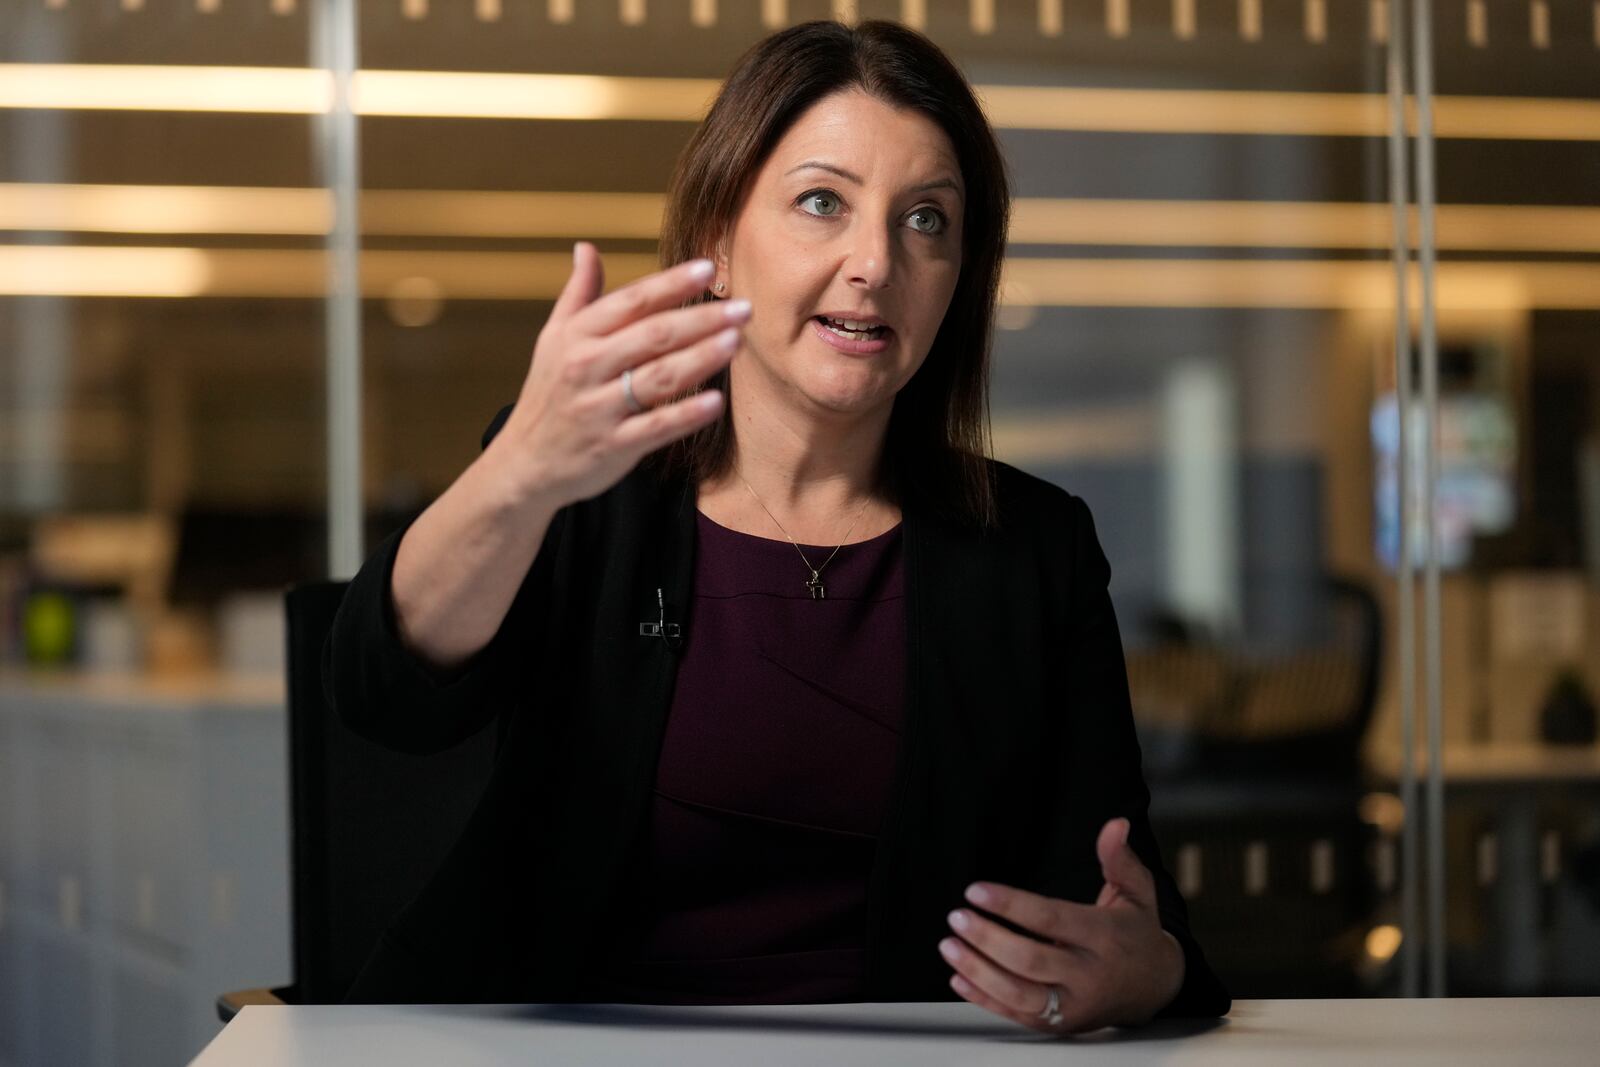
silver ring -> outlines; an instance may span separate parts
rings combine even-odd
[[[621,378],[625,401],[630,411],[635,414],[643,413],[646,409],[642,406],[634,393],[631,376],[631,368],[623,371]]]
[[[1047,1001],[1043,1009],[1038,1013],[1038,1017],[1046,1021],[1048,1025],[1057,1026],[1063,1021],[1064,1016],[1060,1011],[1060,996],[1058,988],[1052,985],[1047,987]]]

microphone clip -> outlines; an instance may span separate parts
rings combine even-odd
[[[665,614],[663,588],[657,588],[658,621],[654,622],[640,622],[639,627],[639,636],[660,637],[668,647],[675,650],[682,646],[682,627],[680,623],[666,621]]]

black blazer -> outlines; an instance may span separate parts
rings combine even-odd
[[[613,950],[614,907],[645,829],[653,777],[680,653],[662,638],[641,635],[641,623],[658,622],[658,589],[668,621],[693,632],[690,604],[697,507],[693,485],[661,477],[648,460],[608,491],[559,510],[498,634],[456,677],[437,678],[403,648],[395,625],[389,582],[402,530],[380,543],[347,590],[324,652],[328,699],[349,727],[392,748],[424,752],[449,747],[498,717],[502,742],[483,799],[440,870],[387,931],[347,998],[353,1002],[549,1002],[585,1000],[590,964]],[[1084,502],[1051,484],[995,461],[1001,527],[984,535],[908,505],[902,509],[908,628],[905,728],[868,890],[867,1001],[951,1000],[950,969],[935,948],[967,884],[981,878],[1079,902],[1092,902],[1103,884],[1094,848],[1097,832],[1113,816],[1132,819],[1131,846],[1156,877],[1162,923],[1182,944],[1188,964],[1184,986],[1163,1015],[1221,1015],[1231,1002],[1187,928],[1186,909],[1152,835],[1119,635],[1107,589],[1109,569]]]

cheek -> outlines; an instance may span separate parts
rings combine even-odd
[[[930,344],[948,310],[949,305],[957,286],[959,266],[943,260],[928,264],[926,274],[920,281],[919,291],[927,296],[917,301],[914,314],[919,336],[925,344]]]
[[[770,256],[761,261],[763,265],[754,281],[746,286],[742,294],[753,301],[754,313],[747,332],[766,337],[794,336],[798,327],[804,326],[817,297],[817,289],[805,267],[803,256],[792,254]]]

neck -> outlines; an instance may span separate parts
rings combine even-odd
[[[875,532],[895,515],[883,496],[880,473],[891,403],[864,414],[802,413],[755,390],[739,393],[733,406],[734,455],[729,470],[702,488],[703,498],[720,497],[724,515],[735,515],[749,510],[741,528],[755,530],[775,519],[802,543],[822,544],[840,539],[859,517],[850,538],[858,541],[864,531]]]

